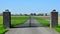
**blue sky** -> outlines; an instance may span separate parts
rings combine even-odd
[[[54,9],[56,9],[60,14],[60,0],[0,0],[0,13],[2,13],[5,9],[9,9],[11,13],[16,14],[22,13],[23,14],[36,13],[49,13]]]

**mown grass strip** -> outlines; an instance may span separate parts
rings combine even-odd
[[[7,29],[2,26],[4,25],[0,25],[0,34],[2,34],[6,32],[7,31],[9,31]]]

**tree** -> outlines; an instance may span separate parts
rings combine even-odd
[[[23,14],[26,16],[28,16],[28,14]]]
[[[34,13],[34,16],[36,16],[36,13]]]
[[[29,14],[33,16],[33,13]]]
[[[47,13],[45,13],[45,16],[47,16]]]
[[[38,16],[43,16],[45,14],[40,14],[39,12]]]
[[[20,13],[20,16],[22,16],[24,15]]]

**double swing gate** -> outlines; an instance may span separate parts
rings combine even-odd
[[[11,28],[11,12],[8,11],[10,10],[5,10],[5,12],[3,12],[3,26],[6,28]],[[55,11],[57,10],[53,10],[51,13],[50,22],[50,26],[53,27],[58,26],[58,12]],[[30,19],[29,27],[31,27],[31,16]]]

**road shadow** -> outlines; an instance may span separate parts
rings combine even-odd
[[[24,24],[13,26],[10,28],[25,28],[36,27],[46,27],[41,24],[31,23],[27,23],[25,24]]]

